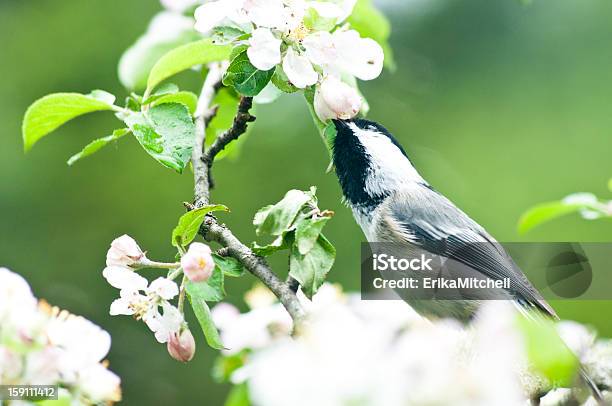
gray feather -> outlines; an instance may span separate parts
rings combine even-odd
[[[404,242],[436,255],[454,260],[467,266],[483,276],[496,280],[510,278],[511,282],[510,296],[526,307],[534,307],[556,318],[554,310],[549,306],[498,242],[479,225],[446,198],[425,184],[413,183],[390,195],[377,209],[373,228],[376,235],[374,241]]]

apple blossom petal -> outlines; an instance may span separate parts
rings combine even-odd
[[[328,76],[322,82],[315,92],[314,107],[318,117],[323,121],[331,119],[349,119],[353,117],[360,111],[362,104],[362,99],[357,90],[333,76]]]
[[[247,55],[250,61],[257,69],[265,71],[269,70],[281,62],[281,52],[280,50],[281,40],[276,38],[269,29],[263,28],[257,28],[253,32],[249,42],[250,47],[247,50]]]
[[[205,34],[209,33],[214,28],[217,26],[234,11],[230,2],[219,0],[205,3],[197,8],[194,15],[196,20],[194,27],[196,31]]]
[[[109,314],[113,316],[118,315],[133,315],[135,311],[131,308],[129,299],[124,298],[120,298],[114,300],[111,304]]]
[[[285,23],[285,8],[282,0],[245,0],[244,7],[249,18],[257,27],[277,28],[282,28]]]
[[[384,54],[381,46],[375,41],[369,38],[361,38],[358,32],[353,30],[346,31],[338,31],[333,34],[333,40],[338,53],[336,63],[341,70],[350,74],[362,80],[371,80],[377,78],[381,73],[383,68]]]
[[[339,5],[329,2],[309,1],[307,4],[308,7],[314,9],[318,15],[324,18],[334,19],[338,19],[345,14],[343,9]]]
[[[306,51],[306,55],[313,64],[320,66],[324,68],[329,65],[330,65],[336,61],[338,52],[334,43],[333,36],[328,32],[321,31],[308,35],[303,41],[303,45]]]
[[[103,271],[103,275],[109,284],[117,289],[133,291],[143,290],[147,288],[148,282],[145,278],[128,268],[117,266],[108,266]]]
[[[291,48],[289,48],[283,61],[283,69],[291,83],[295,86],[302,89],[308,86],[315,84],[318,80],[318,75],[307,57],[297,53]]]
[[[200,2],[199,0],[160,0],[162,6],[166,9],[177,13],[181,13]]]
[[[201,282],[209,279],[215,267],[215,265],[210,247],[205,244],[196,242],[191,244],[186,254],[181,259],[181,266],[186,276],[193,282]]]
[[[176,283],[168,279],[163,277],[159,277],[151,283],[148,289],[147,288],[147,293],[153,293],[157,295],[163,299],[168,300],[173,299],[180,292]]]
[[[87,368],[79,371],[78,380],[76,385],[80,390],[84,394],[94,403],[109,403],[121,401],[120,379],[116,374],[106,368],[101,364],[93,364]]]

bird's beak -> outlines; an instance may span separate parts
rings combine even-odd
[[[332,123],[333,122],[335,126],[337,131],[348,128],[348,122],[343,120],[337,119],[332,119]]]

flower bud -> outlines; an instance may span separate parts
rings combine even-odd
[[[175,333],[170,335],[167,345],[168,353],[176,360],[182,362],[189,362],[194,356],[196,347],[194,338],[190,330],[186,328],[180,333]]]
[[[201,243],[194,243],[190,245],[187,253],[181,258],[181,266],[187,278],[193,282],[201,282],[209,279],[214,269],[215,265],[210,248],[208,245]]]
[[[353,117],[360,111],[362,104],[362,99],[357,90],[333,76],[327,76],[317,88],[314,99],[314,107],[317,115],[322,121],[326,121],[330,119],[349,119]]]
[[[135,240],[126,234],[121,236],[112,241],[111,246],[107,253],[106,262],[107,266],[125,266],[129,267],[137,264],[146,257]]]

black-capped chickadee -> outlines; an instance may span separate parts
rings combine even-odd
[[[346,202],[353,212],[369,243],[392,243],[420,249],[437,256],[457,261],[483,277],[498,280],[508,278],[512,284],[505,296],[520,309],[534,309],[554,319],[558,319],[555,311],[543,298],[496,240],[448,199],[431,187],[420,175],[412,164],[403,148],[387,129],[378,123],[362,119],[333,121],[338,132],[333,143],[333,162]],[[466,321],[473,316],[480,303],[477,297],[470,300],[413,300],[403,297],[416,311],[427,317],[448,317]],[[584,378],[594,392],[596,398],[601,399],[601,395],[590,379],[585,374]]]

